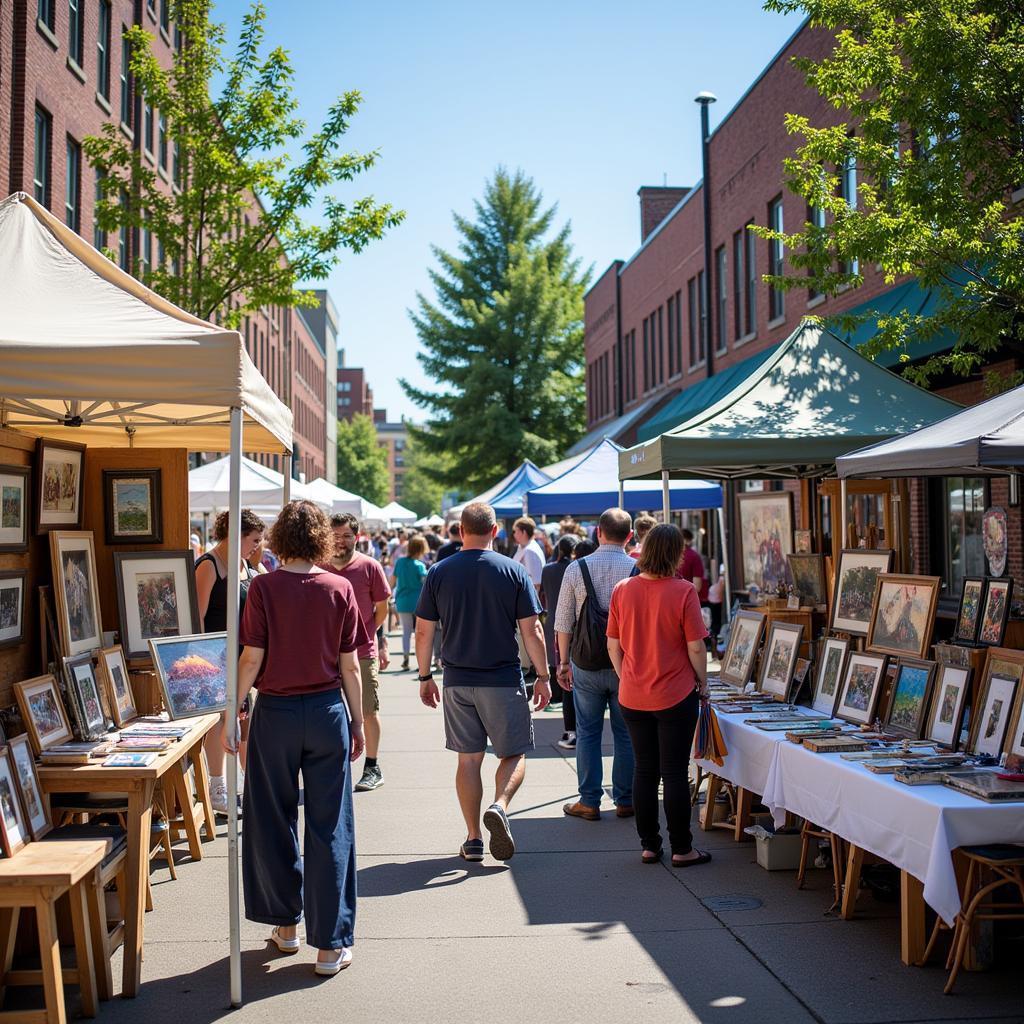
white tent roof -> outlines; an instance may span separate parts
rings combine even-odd
[[[380,510],[381,516],[384,520],[390,522],[407,523],[411,524],[415,522],[418,517],[415,512],[403,506],[396,501],[392,501]]]
[[[283,453],[292,450],[292,416],[251,362],[239,333],[204,322],[168,302],[122,271],[23,192],[0,201],[0,423],[24,433],[106,447],[184,447],[198,451],[226,451],[229,447],[229,408],[242,409],[244,450]]]
[[[1018,387],[918,430],[853,452],[835,460],[839,477],[862,476],[954,476],[1004,472],[1007,467],[1024,466],[1024,387]]]
[[[229,507],[229,490],[230,456],[225,456],[189,471],[189,507],[193,513],[211,513]],[[240,472],[240,505],[260,513],[269,512],[274,514],[282,508],[284,477],[281,473],[243,457]],[[292,479],[290,491],[292,500],[305,498],[314,501],[326,509],[330,509],[330,504],[310,492],[310,487]]]
[[[369,509],[377,510],[377,507],[359,495],[341,488],[331,483],[324,478],[319,477],[306,485],[306,491],[309,496],[325,505],[331,509],[332,514],[349,513],[361,519]]]

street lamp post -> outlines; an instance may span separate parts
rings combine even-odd
[[[711,92],[703,91],[694,98],[701,108],[702,177],[704,270],[703,295],[704,325],[706,348],[705,356],[707,377],[713,376],[713,352],[714,348],[713,333],[712,299],[713,291],[711,284],[712,264],[711,237],[711,213],[709,163],[709,106],[717,100]]]

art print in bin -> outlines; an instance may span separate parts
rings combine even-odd
[[[227,657],[226,632],[160,639],[150,639],[149,645],[163,694],[166,707],[171,719],[190,717],[223,711],[226,706],[227,684]]]

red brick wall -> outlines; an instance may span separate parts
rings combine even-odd
[[[326,378],[326,361],[315,342],[312,333],[298,310],[290,310],[291,329],[292,387],[291,406],[294,418],[294,434],[299,453],[298,471],[305,472],[307,482],[325,475],[325,459],[324,440],[327,433],[324,418]]]
[[[648,237],[691,189],[687,187],[662,187],[642,186],[638,191],[640,206],[641,230],[641,242],[645,241]]]

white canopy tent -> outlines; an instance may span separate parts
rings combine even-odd
[[[244,434],[246,451],[277,453],[285,457],[285,478],[291,476],[292,416],[251,362],[239,333],[202,321],[155,294],[112,263],[24,193],[15,193],[0,203],[0,425],[29,435],[105,447],[164,448],[230,452],[229,558],[240,561],[240,476]],[[241,1004],[236,758],[232,755],[227,776],[229,809],[230,998],[233,1005]],[[238,588],[228,588],[227,648],[238,649]],[[237,660],[228,658],[227,698],[229,722],[237,715]],[[137,918],[125,923],[125,950],[141,950],[142,908]],[[142,962],[138,952],[130,977],[137,978]]]
[[[393,523],[409,525],[413,524],[418,517],[416,513],[400,504],[396,501],[392,501],[380,510],[382,518],[389,523]]]
[[[305,489],[310,498],[324,504],[333,514],[350,513],[361,519],[364,518],[364,512],[368,507],[377,508],[357,494],[350,492],[331,483],[322,476],[305,485]]]
[[[269,512],[276,514],[284,504],[285,477],[282,473],[244,457],[241,461],[239,501],[241,506],[249,508],[260,513]],[[230,506],[230,455],[219,459],[199,466],[189,472],[189,508],[192,513],[215,513]],[[290,499],[310,499],[329,511],[333,510],[330,502],[313,493],[310,486],[293,479],[289,483]]]
[[[430,528],[443,526],[445,521],[440,515],[433,514],[428,516],[422,517],[416,521],[413,525],[419,528]]]

